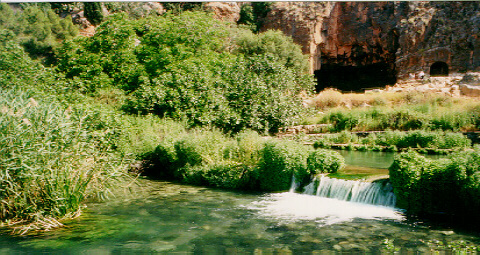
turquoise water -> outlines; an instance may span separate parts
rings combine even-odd
[[[103,203],[89,204],[81,217],[66,223],[65,227],[57,230],[28,236],[13,237],[5,233],[0,234],[0,254],[133,254],[146,253],[175,254],[310,254],[331,252],[376,253],[398,250],[403,253],[424,253],[444,249],[442,244],[452,244],[459,249],[480,244],[480,237],[475,234],[465,234],[458,230],[446,227],[432,226],[407,219],[402,212],[393,208],[359,204],[312,196],[286,192],[282,193],[264,194],[241,193],[163,182],[140,180],[141,192],[127,197],[119,197]],[[444,248],[452,252],[453,248]]]

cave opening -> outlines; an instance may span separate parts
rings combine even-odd
[[[346,66],[338,64],[322,64],[321,69],[314,72],[317,82],[316,89],[317,93],[326,88],[335,88],[344,91],[360,92],[367,88],[384,87],[387,85],[391,85],[395,84],[397,80],[394,65],[383,62],[360,66]]]
[[[447,63],[440,61],[436,61],[438,62],[433,63],[430,68],[430,76],[448,76],[449,74],[449,68]]]

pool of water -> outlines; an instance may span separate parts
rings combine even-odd
[[[352,166],[364,167],[380,169],[388,169],[393,162],[394,158],[397,153],[393,152],[386,152],[364,151],[358,151],[338,150],[334,150],[341,154],[345,159],[346,164]],[[448,157],[445,155],[423,155],[430,159],[436,159]]]
[[[402,252],[429,252],[433,250],[441,250],[450,243],[460,248],[480,244],[480,237],[476,234],[467,234],[455,229],[424,224],[407,219],[400,210],[392,208],[359,204],[312,196],[285,192],[281,193],[257,194],[226,191],[156,181],[140,180],[141,189],[137,194],[126,197],[119,197],[103,203],[90,204],[81,217],[66,223],[66,227],[53,231],[25,236],[12,236],[5,233],[0,233],[0,254],[129,254],[133,253],[228,254],[300,254],[332,251],[358,253],[376,253],[398,250]]]

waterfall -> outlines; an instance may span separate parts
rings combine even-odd
[[[378,205],[390,207],[394,207],[396,203],[396,198],[391,187],[390,183],[356,181],[331,178],[322,175],[315,178],[313,182],[304,187],[304,194],[314,195],[322,197],[331,198],[346,201],[368,204]],[[293,185],[291,190],[296,188]]]

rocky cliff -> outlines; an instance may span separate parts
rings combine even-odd
[[[293,37],[298,44],[302,45],[304,53],[310,55],[311,72],[316,74],[319,81],[317,89],[332,86],[345,90],[356,90],[367,87],[377,87],[395,83],[399,79],[405,79],[422,72],[428,75],[447,75],[452,73],[476,70],[480,69],[480,2],[413,2],[280,2],[273,4],[262,30],[278,29]]]

